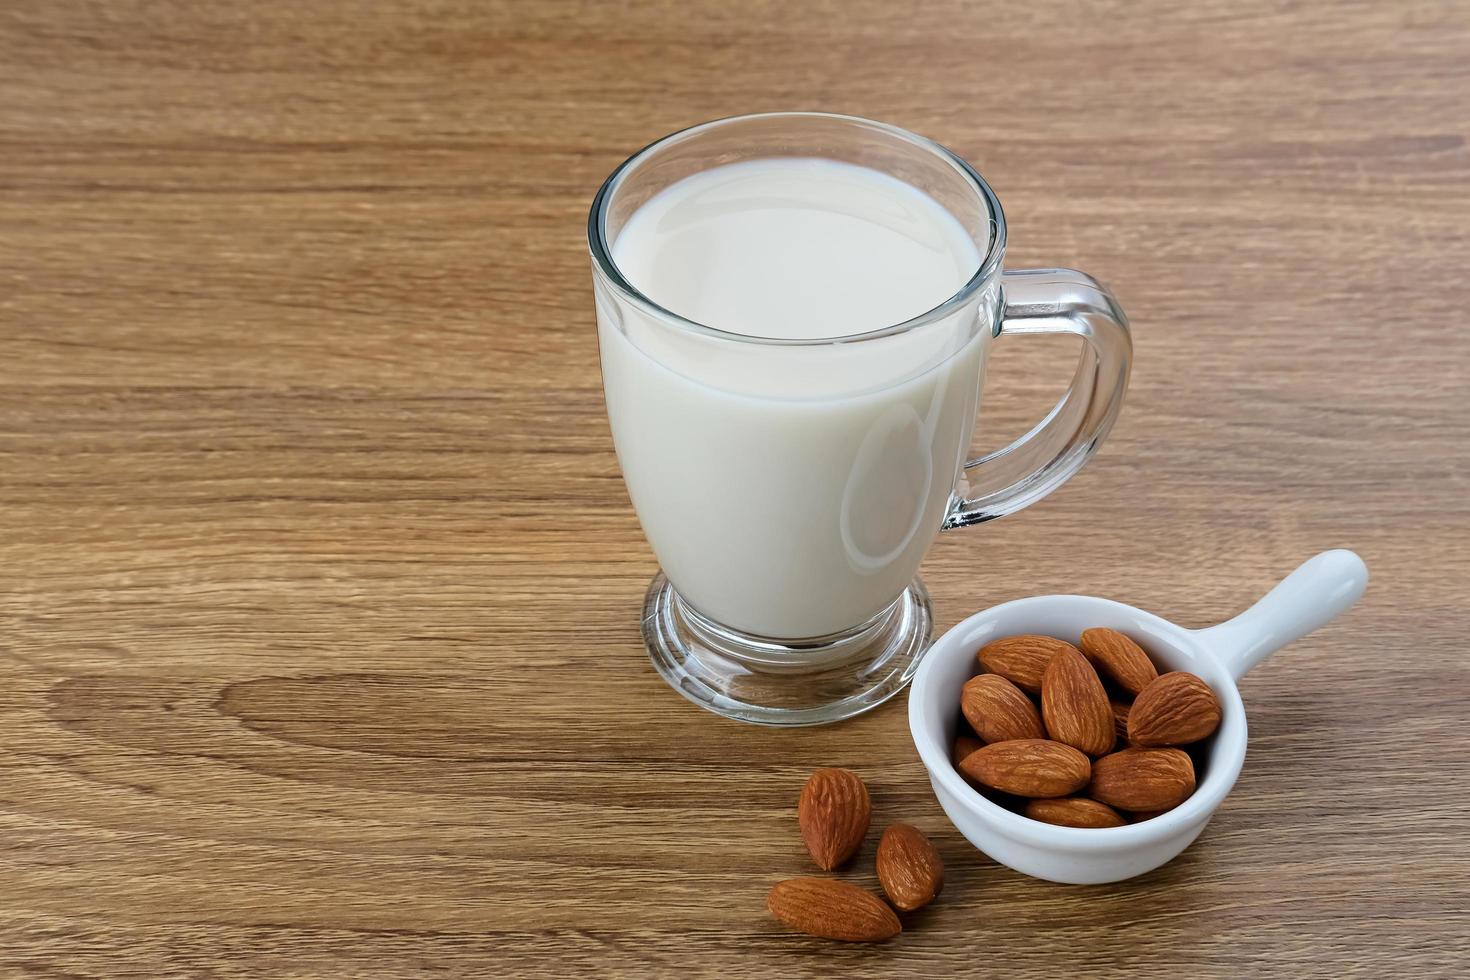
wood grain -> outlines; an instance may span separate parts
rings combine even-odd
[[[1470,579],[1470,334],[1463,325],[1470,257],[1470,8],[1459,2],[932,3],[356,3],[19,2],[0,14],[0,974],[37,977],[560,976],[1449,976],[1470,957],[1467,583]],[[1055,590],[1110,595],[1196,626],[1232,615],[1311,552],[1356,547],[1375,577],[1349,616],[1279,654],[1244,683],[1253,736],[1245,775],[1198,845],[1168,867],[1125,885],[1078,889],[1028,880],[985,860],[944,823],[894,705],[832,729],[774,733],[716,720],[671,694],[643,661],[636,610],[654,564],[624,494],[602,409],[583,226],[591,193],[628,151],[701,118],[780,107],[817,107],[882,118],[936,137],[980,165],[1007,204],[1012,265],[1077,265],[1110,282],[1134,319],[1138,362],[1123,422],[1085,474],[1026,515],[940,540],[924,567],[941,628],[994,601]],[[869,885],[876,834],[897,818],[930,832],[950,866],[944,896],[884,949],[839,948],[788,934],[763,911],[772,882],[806,870],[793,807],[806,772],[822,764],[858,769],[875,793],[874,833],[852,877]],[[1064,350],[1016,343],[996,352],[980,439],[997,444],[1049,404],[1068,370]]]

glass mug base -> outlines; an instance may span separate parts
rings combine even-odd
[[[798,641],[784,641],[750,635],[713,622],[688,605],[661,572],[651,582],[643,607],[642,630],[650,660],[667,683],[686,698],[713,713],[744,722],[772,726],[804,726],[830,723],[865,712],[899,693],[912,677],[932,637],[932,613],[927,592],[917,576],[894,603],[870,621],[840,634]]]

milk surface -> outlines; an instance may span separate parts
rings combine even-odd
[[[654,197],[633,215],[614,244],[614,260],[627,278],[656,303],[688,319],[731,332],[762,337],[812,338],[848,335],[893,325],[936,307],[956,292],[977,270],[981,258],[960,223],[930,197],[892,177],[864,167],[823,159],[773,158],[719,167],[681,182]]]
[[[775,639],[811,638],[849,629],[882,612],[906,587],[937,530],[971,436],[988,337],[990,289],[944,319],[898,336],[828,345],[791,347],[711,338],[623,303],[599,287],[599,332],[608,409],[619,457],[638,516],[665,572],[688,603],[719,623]],[[968,232],[932,198],[895,178],[852,164],[805,158],[770,158],[717,167],[669,186],[643,205],[616,235],[611,255],[626,279],[655,303],[689,320],[746,337],[800,339],[846,337],[900,323],[944,303],[974,275],[982,259]]]

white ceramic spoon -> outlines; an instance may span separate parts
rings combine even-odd
[[[971,616],[944,634],[925,655],[908,695],[911,733],[942,808],[962,834],[975,846],[999,862],[1028,875],[1059,882],[1089,884],[1116,881],[1142,874],[1174,858],[1197,837],[1237,780],[1245,757],[1248,725],[1236,681],[1277,649],[1324,625],[1347,609],[1364,591],[1369,576],[1363,561],[1352,551],[1334,549],[1309,559],[1253,606],[1231,620],[1204,630],[1189,630],[1129,605],[1094,597],[1063,595],[1038,596],[1006,603]],[[950,760],[962,685],[979,670],[975,653],[994,639],[1035,632],[1077,642],[1084,629],[1109,626],[1133,637],[1152,655],[1161,670],[1187,670],[1205,679],[1219,699],[1224,713],[1199,784],[1189,800],[1159,817],[1118,828],[1085,829],[1056,826],[1031,820],[991,802],[969,787]]]

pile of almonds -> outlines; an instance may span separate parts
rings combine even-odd
[[[1059,639],[1034,634],[996,640],[979,651],[978,660],[985,671],[964,684],[960,709],[968,728],[955,739],[953,756],[957,769],[987,797],[1038,821],[1070,827],[1107,828],[1154,817],[1179,805],[1193,793],[1196,783],[1194,761],[1184,748],[1212,736],[1222,718],[1219,702],[1203,679],[1184,671],[1159,674],[1146,652],[1129,637],[1113,629],[1097,628],[1084,631],[1079,648]]]
[[[888,940],[902,931],[902,924],[892,907],[866,889],[846,881],[812,876],[780,881],[768,895],[768,908],[777,919],[809,935],[843,941],[870,942]],[[798,803],[798,822],[804,842],[818,868],[831,872],[847,863],[859,849],[869,829],[872,809],[870,795],[862,779],[848,769],[828,768],[816,770],[807,780]],[[893,823],[883,833],[876,854],[876,874],[891,904],[901,911],[913,911],[928,905],[940,892],[943,882],[943,863],[924,833],[906,823]]]
[[[985,796],[1038,821],[1070,827],[1105,828],[1154,817],[1181,804],[1196,786],[1194,762],[1187,750],[1213,735],[1221,720],[1220,704],[1204,680],[1188,672],[1159,673],[1148,655],[1130,637],[1109,628],[1085,630],[1078,647],[1050,636],[1028,635],[996,640],[979,651],[977,660],[985,671],[965,683],[961,698],[962,729],[952,748],[956,768]],[[876,852],[876,874],[888,902],[853,882],[807,875],[779,882],[768,894],[769,911],[788,926],[814,936],[844,941],[877,942],[897,936],[904,928],[894,908],[908,913],[930,904],[942,889],[945,868],[927,836],[910,824],[894,823],[884,831]],[[850,861],[867,835],[873,809],[864,781],[849,769],[817,769],[805,783],[798,804],[798,823],[808,851],[819,868],[831,872]]]

